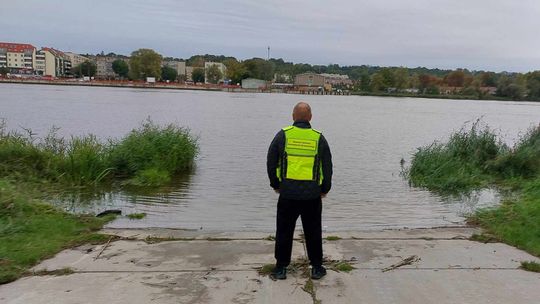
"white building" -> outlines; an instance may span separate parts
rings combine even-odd
[[[40,50],[36,56],[36,67],[38,66],[41,68],[36,69],[38,73],[43,75],[55,77],[64,77],[70,75],[71,69],[71,62],[68,56],[63,52],[53,48],[44,47]]]
[[[186,76],[186,63],[182,61],[170,60],[166,61],[163,61],[163,66],[166,66],[174,69],[177,71],[177,75],[182,77]]]
[[[36,48],[32,45],[28,44],[10,43],[0,42],[0,67],[7,67],[10,71],[10,73],[25,74],[33,74],[35,67],[34,68],[36,57]]]
[[[72,67],[75,67],[85,62],[91,60],[87,57],[83,56],[82,55],[70,52],[65,52],[65,54],[69,59],[71,62]]]
[[[267,85],[267,81],[259,79],[251,78],[245,78],[247,79],[242,79],[241,86],[244,89],[266,89]]]

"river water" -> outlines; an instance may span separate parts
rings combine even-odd
[[[323,224],[327,231],[413,227],[447,226],[462,223],[463,215],[477,208],[496,204],[500,198],[495,191],[483,191],[466,198],[444,198],[425,190],[409,187],[399,174],[401,170],[400,160],[404,158],[406,166],[417,147],[448,138],[451,132],[479,118],[498,131],[507,143],[512,144],[524,130],[540,122],[540,103],[343,96],[315,96],[162,90],[0,84],[0,117],[6,119],[9,129],[30,128],[39,135],[44,135],[53,126],[60,127],[60,134],[66,136],[92,133],[103,139],[122,136],[148,117],[158,123],[174,123],[189,127],[194,135],[199,136],[200,152],[193,172],[176,180],[172,185],[144,193],[111,190],[96,196],[79,195],[55,201],[70,211],[99,212],[106,209],[122,209],[124,213],[145,212],[148,216],[141,220],[118,219],[109,226],[116,227],[160,227],[230,231],[250,230],[267,231],[274,229],[277,195],[270,189],[266,174],[265,159],[269,143],[280,128],[291,124],[291,109],[297,101],[304,100],[312,104],[313,114],[312,126],[323,132],[331,147],[334,163],[333,189],[324,201]]]

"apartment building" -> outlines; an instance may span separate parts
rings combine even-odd
[[[65,52],[65,54],[69,59],[69,60],[71,63],[72,67],[75,67],[85,62],[90,60],[89,58],[72,52]]]
[[[350,77],[347,75],[337,74],[321,73],[323,74],[319,74],[325,78],[325,83],[328,84],[335,86],[336,85],[352,85],[352,80],[348,78]]]
[[[129,59],[125,57],[119,56],[114,56],[98,55],[93,58],[97,68],[95,77],[99,79],[113,79],[117,76],[114,71],[112,67],[113,62],[119,59],[124,61],[129,64]]]
[[[36,67],[39,66],[40,68],[36,70],[38,74],[55,77],[65,77],[71,75],[71,69],[72,65],[70,59],[64,52],[57,50],[53,48],[43,47],[38,53],[36,60]]]
[[[186,75],[186,63],[182,61],[172,60],[162,61],[162,65],[165,66],[175,69],[177,71],[177,75],[182,77],[183,79]]]
[[[0,67],[5,67],[9,69],[10,73],[21,74],[33,74],[34,70],[34,66],[36,57],[36,49],[33,45],[27,44],[12,43],[0,42]]]

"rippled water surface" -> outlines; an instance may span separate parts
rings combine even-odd
[[[200,139],[201,152],[194,173],[177,179],[172,185],[146,193],[113,190],[91,197],[80,195],[59,202],[69,210],[98,212],[109,208],[120,208],[126,213],[145,212],[149,215],[143,220],[119,219],[110,225],[116,227],[165,227],[214,230],[253,230],[270,231],[274,228],[277,197],[269,187],[265,167],[267,147],[275,134],[281,127],[291,124],[291,108],[300,99],[308,101],[313,107],[313,127],[323,131],[332,149],[335,175],[332,191],[324,201],[323,224],[327,230],[370,229],[451,225],[462,222],[462,215],[480,206],[490,206],[498,201],[498,193],[488,190],[461,198],[442,198],[425,190],[412,188],[399,176],[401,158],[408,164],[411,155],[417,147],[431,143],[435,139],[445,140],[452,131],[478,118],[498,130],[507,143],[513,143],[521,132],[540,121],[540,103],[507,102],[342,96],[314,96],[183,91],[0,84],[0,117],[7,119],[8,128],[26,127],[43,136],[53,125],[61,128],[60,133],[65,136],[92,133],[102,138],[122,136],[148,117],[159,123],[176,123],[190,128]]]

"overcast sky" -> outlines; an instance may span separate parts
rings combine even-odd
[[[206,0],[179,1],[169,0],[20,0],[14,1],[0,0],[0,41],[30,43],[37,47],[48,46],[81,53],[113,52],[127,54],[140,47],[152,48],[166,56],[187,58],[195,54],[222,54],[244,59],[254,57],[266,58],[267,46],[271,47],[271,57],[280,58],[297,63],[355,65],[363,64],[393,66],[484,69],[498,71],[521,71],[540,70],[540,0],[504,0],[357,0],[335,1],[304,0],[300,1],[278,0],[259,1],[255,0],[220,1]]]

